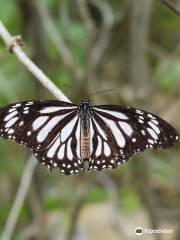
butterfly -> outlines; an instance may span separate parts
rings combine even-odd
[[[136,108],[113,105],[92,106],[90,100],[82,100],[80,106],[66,102],[51,100],[41,100],[20,102],[0,108],[0,137],[14,140],[18,143],[26,146],[32,150],[37,159],[49,169],[59,168],[60,172],[66,175],[76,174],[84,170],[85,162],[88,161],[88,170],[93,171],[91,170],[115,169],[123,163],[129,160],[131,156],[137,152],[143,151],[148,148],[156,149],[157,148],[169,148],[174,146],[175,142],[179,142],[179,136],[174,128],[164,120],[153,114]]]

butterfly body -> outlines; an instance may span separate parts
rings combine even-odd
[[[95,170],[99,171],[105,169],[116,169],[120,164],[129,160],[131,156],[137,152],[143,151],[148,148],[168,148],[173,147],[175,143],[179,141],[179,137],[175,129],[166,121],[155,115],[139,109],[115,105],[110,105],[92,106],[89,100],[83,100],[79,106],[74,104],[59,101],[49,100],[38,100],[34,101],[26,101],[13,104],[0,108],[0,137],[13,140],[30,148],[41,163],[45,165],[48,169],[59,168],[61,173],[68,175],[76,174],[84,170],[84,162],[88,161],[88,170]]]

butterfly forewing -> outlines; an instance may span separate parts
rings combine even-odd
[[[80,151],[80,132],[78,111],[78,107],[73,104],[57,101],[47,101],[43,100],[41,101],[36,101],[22,102],[5,107],[0,109],[0,136],[4,138],[11,139],[32,149],[35,155],[41,163],[45,164],[50,169],[58,167],[62,173],[69,174],[76,173],[83,168],[79,153]]]
[[[115,168],[122,163],[127,161],[134,153],[138,152],[143,151],[147,148],[168,148],[173,146],[179,139],[178,135],[173,127],[165,121],[159,117],[155,115],[142,110],[137,109],[130,107],[124,107],[109,105],[105,105],[101,106],[96,106],[91,110],[92,118],[92,126],[95,133],[92,139],[92,147],[90,165],[89,170],[100,170],[106,168]]]

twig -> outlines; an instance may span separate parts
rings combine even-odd
[[[112,222],[112,226],[116,232],[117,232],[118,236],[122,236],[122,239],[127,240],[129,240],[129,238],[126,233],[122,226],[124,225],[122,224],[121,223],[119,217],[119,213],[118,195],[115,183],[113,181],[110,176],[105,175],[101,175],[96,178],[104,188],[108,195],[112,205],[112,216],[111,220]]]
[[[55,27],[53,22],[49,14],[48,10],[44,5],[41,1],[41,3],[38,1],[34,1],[34,3],[40,16],[43,28],[44,28],[47,34],[47,35],[53,44],[64,62],[65,65],[77,80],[81,80],[82,74],[80,70],[76,64],[75,63],[74,58],[62,37]]]
[[[92,69],[99,65],[102,58],[106,50],[111,39],[112,32],[112,28],[114,24],[115,20],[114,15],[110,6],[108,2],[100,0],[101,1],[90,0],[91,4],[92,4],[98,8],[98,9],[101,13],[103,22],[102,23],[102,29],[99,34],[98,38],[93,47],[91,51],[90,58],[90,66]]]
[[[88,1],[86,0],[76,0],[79,10],[81,17],[85,24],[85,25],[89,32],[93,33],[92,34],[96,31],[96,27],[90,15],[90,13],[88,7]]]
[[[42,70],[37,67],[27,56],[22,50],[15,38],[12,37],[5,27],[1,21],[0,22],[0,36],[6,45],[17,57],[20,62],[24,64],[29,71],[36,77],[36,79],[42,83],[44,87],[48,89],[54,96],[63,101],[70,102],[70,101],[55,84],[42,72]]]
[[[180,15],[180,9],[175,6],[168,0],[161,0],[161,2],[174,12],[178,15]]]
[[[79,194],[77,194],[77,198],[72,214],[71,222],[69,228],[67,235],[65,239],[67,240],[71,240],[74,239],[75,232],[76,230],[77,224],[79,217],[79,216],[84,205],[88,194],[91,189],[92,185],[91,183],[87,183],[83,188]]]
[[[30,157],[30,158],[27,163],[24,170],[19,187],[14,201],[13,206],[8,217],[4,230],[2,234],[2,240],[10,240],[13,232],[19,215],[28,191],[35,169],[38,163],[38,162],[34,157]]]

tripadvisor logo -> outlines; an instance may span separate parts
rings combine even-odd
[[[173,233],[173,229],[164,229],[166,228],[160,229],[150,229],[144,228],[144,229],[141,227],[136,227],[135,232],[136,235],[149,234],[169,234]]]
[[[139,227],[138,226],[135,230],[135,234],[138,235],[142,235],[143,233],[143,228]]]

